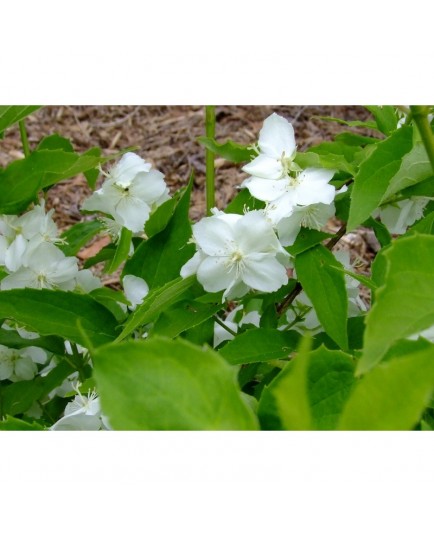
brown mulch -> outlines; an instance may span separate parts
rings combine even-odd
[[[195,139],[204,134],[204,106],[46,106],[26,119],[30,145],[33,149],[45,135],[57,133],[70,139],[75,149],[80,152],[98,145],[106,155],[113,154],[127,147],[137,147],[136,152],[165,174],[171,192],[186,184],[191,170],[195,170],[195,186],[192,196],[191,218],[195,221],[205,214],[204,180],[205,176],[204,149]],[[331,139],[346,128],[335,123],[322,120],[317,116],[332,116],[347,120],[366,120],[370,114],[362,106],[217,106],[216,111],[217,120],[216,137],[220,142],[229,138],[244,145],[255,142],[264,119],[274,111],[289,119],[294,126],[298,148],[302,151],[311,146]],[[91,192],[83,176],[58,184],[50,190],[47,205],[55,209],[55,219],[62,231],[83,218],[80,209],[81,203]],[[236,194],[236,188],[246,176],[238,166],[217,158],[216,165],[216,205],[222,209]],[[359,258],[364,266],[361,271],[366,271],[375,252],[375,244],[370,234],[360,232],[345,236],[342,245],[352,251],[352,256]],[[4,140],[0,140],[0,165],[4,166],[15,159],[23,156],[18,127],[14,126],[7,130]],[[359,128],[360,133],[367,133]]]

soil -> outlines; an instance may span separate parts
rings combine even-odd
[[[135,151],[165,174],[166,181],[172,192],[186,184],[191,170],[195,169],[195,185],[192,197],[191,218],[196,221],[205,215],[205,199],[204,188],[205,168],[204,149],[196,140],[198,136],[204,135],[204,106],[124,106],[46,106],[27,118],[26,123],[31,148],[35,147],[43,137],[55,133],[69,138],[77,151],[81,152],[98,145],[105,155],[113,154],[128,147],[135,147]],[[337,123],[322,120],[319,116],[331,116],[347,120],[366,120],[370,114],[362,106],[217,106],[216,111],[216,137],[219,142],[229,138],[239,143],[250,144],[256,141],[264,119],[274,111],[286,117],[294,126],[298,148],[302,151],[323,141],[332,140],[334,135],[346,129]],[[91,192],[83,175],[55,185],[49,192],[47,207],[55,210],[54,218],[60,229],[64,230],[84,218],[80,211],[81,203]],[[236,193],[236,188],[246,176],[240,166],[218,158],[216,162],[216,205],[223,209]],[[367,273],[377,245],[368,229],[346,235],[342,240],[339,247],[351,250],[353,260],[357,259],[362,273]],[[18,126],[9,128],[0,144],[0,165],[4,166],[23,155]],[[330,221],[330,231],[336,231],[340,222]],[[362,129],[357,129],[362,134],[373,133]]]

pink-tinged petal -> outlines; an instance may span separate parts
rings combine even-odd
[[[274,113],[265,120],[259,135],[259,147],[262,153],[279,160],[282,156],[284,152],[286,158],[291,157],[296,148],[294,130],[291,124],[284,118],[275,113]]]
[[[257,177],[250,177],[243,182],[242,186],[247,187],[251,195],[256,198],[263,201],[273,201],[286,193],[289,183],[287,179],[274,180],[270,180]]]
[[[203,219],[193,226],[193,234],[196,241],[205,254],[215,256],[227,256],[233,251],[235,244],[232,226],[226,221],[220,217],[212,216]]]
[[[261,154],[252,161],[244,166],[243,166],[242,170],[252,176],[266,179],[271,180],[275,180],[280,179],[283,175],[283,169],[282,164],[280,160],[263,154]]]
[[[166,192],[166,184],[164,180],[164,175],[160,172],[156,170],[153,170],[146,173],[142,172],[138,173],[131,184],[129,189],[132,196],[137,197],[151,206],[154,203]]]
[[[244,269],[242,274],[242,278],[245,283],[254,289],[265,292],[272,292],[278,290],[280,287],[288,282],[287,270],[274,258],[268,255],[264,256],[260,254],[252,254],[244,261]]]
[[[234,265],[230,266],[227,263],[228,259],[223,257],[207,257],[200,264],[197,271],[197,278],[206,291],[211,292],[216,292],[228,288],[236,278],[236,271]]]

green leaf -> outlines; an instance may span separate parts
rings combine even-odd
[[[219,354],[223,356],[229,364],[235,365],[267,361],[277,359],[288,358],[290,353],[294,351],[301,336],[297,332],[291,331],[280,331],[276,329],[260,328],[248,330],[242,333],[229,342],[219,350]]]
[[[296,256],[295,265],[297,276],[303,288],[313,305],[319,320],[327,334],[343,349],[348,349],[347,325],[348,303],[344,274],[333,268],[342,269],[342,265],[336,259],[332,253],[323,246],[319,245]]]
[[[357,373],[362,374],[377,364],[395,341],[417,333],[434,325],[434,235],[415,235],[395,241],[384,253],[387,265],[384,275],[384,285],[375,293],[375,303],[366,318],[366,326],[363,355],[358,364]]]
[[[360,380],[348,402],[345,407],[339,423],[339,430],[411,430],[419,420],[424,409],[429,403],[434,387],[434,346],[425,350],[387,361],[379,365]]]
[[[336,428],[340,415],[351,392],[355,381],[354,374],[354,363],[351,356],[338,350],[330,350],[322,346],[308,353],[304,352],[288,364],[263,391],[260,401],[258,412],[262,428],[269,429],[283,429],[281,412],[286,410],[297,414],[301,405],[303,419],[299,423],[297,429],[332,430]],[[281,406],[280,411],[277,404],[276,390],[281,399]],[[295,429],[293,421],[290,429]],[[295,369],[297,362],[299,368]]]
[[[398,117],[397,119],[396,111],[394,106],[386,105],[381,106],[365,106],[371,112],[374,117],[379,130],[386,135],[389,135],[397,129]]]
[[[29,106],[22,106],[14,105],[10,106],[2,105],[0,107],[0,134],[7,128],[15,123],[16,123],[40,108],[42,107],[37,105]]]
[[[167,310],[163,311],[151,330],[150,335],[158,335],[170,338],[174,338],[183,332],[202,323],[219,311],[223,307],[222,303],[202,303],[192,300],[183,300]]]
[[[377,123],[374,121],[362,121],[358,120],[352,121],[347,121],[337,118],[326,116],[318,116],[318,118],[327,121],[339,123],[339,124],[351,127],[360,127],[377,130]]]
[[[416,232],[422,234],[434,234],[434,212],[430,212],[427,216],[420,220],[411,227],[408,231]]]
[[[239,214],[243,215],[245,213],[246,209],[251,210],[257,210],[261,209],[265,207],[265,203],[257,199],[252,196],[247,188],[243,188],[226,207],[225,212],[228,213]]]
[[[371,290],[376,290],[377,286],[375,282],[371,279],[361,274],[348,270],[344,269],[341,265],[340,267],[336,266],[330,266],[330,268],[342,273],[354,279]]]
[[[415,185],[433,177],[433,172],[430,161],[426,152],[423,142],[417,142],[412,148],[402,159],[401,165],[397,173],[393,176],[385,193],[382,199],[382,204],[392,198],[395,193],[410,187],[414,187]],[[432,195],[434,188],[431,180],[431,190],[430,194]]]
[[[343,171],[353,176],[355,173],[355,167],[350,163],[349,163],[344,154],[335,153],[329,152],[322,146],[327,144],[321,144],[321,145],[313,148],[304,153],[297,153],[297,154],[294,160],[302,169],[312,167]],[[350,149],[356,150],[360,148],[351,147],[344,144],[335,144],[340,146],[346,151]]]
[[[384,247],[390,244],[392,239],[390,234],[388,230],[384,224],[370,216],[367,221],[363,223],[363,227],[371,227],[373,230],[377,239],[382,247]]]
[[[48,187],[62,180],[70,178],[95,167],[103,160],[99,155],[100,150],[92,149],[81,155],[60,149],[52,150],[43,149],[32,152],[27,158],[12,162],[0,175],[0,184],[2,188],[2,195],[0,199],[0,213],[7,214],[15,214],[23,211],[34,198],[39,189]]]
[[[343,132],[334,137],[335,140],[352,146],[363,146],[377,143],[380,139],[376,138],[365,136],[351,132]]]
[[[213,350],[199,347],[181,339],[174,341],[158,337],[145,341],[134,341],[102,347],[93,355],[94,367],[94,375],[101,398],[102,410],[108,417],[114,429],[127,430],[252,430],[257,429],[256,417],[241,396],[233,369]]]
[[[119,266],[127,259],[130,250],[132,237],[132,231],[124,227],[123,226],[121,233],[120,238],[116,246],[115,252],[113,257],[107,264],[105,271],[106,273],[110,274],[116,271]]]
[[[182,298],[189,289],[195,282],[195,277],[191,276],[185,279],[181,278],[171,281],[162,287],[155,289],[148,294],[142,303],[128,319],[123,330],[116,340],[118,341],[122,340],[140,326],[145,325],[155,320],[162,312]]]
[[[218,143],[213,139],[202,136],[197,138],[197,141],[206,148],[211,151],[229,161],[237,163],[248,162],[257,156],[257,154],[253,149],[246,146],[243,146],[228,139],[225,143]]]
[[[13,416],[21,414],[29,409],[35,401],[39,400],[48,395],[54,389],[60,385],[74,370],[66,361],[62,361],[44,377],[38,376],[32,380],[28,381],[21,381],[10,384],[0,390],[0,405],[2,413]]]
[[[59,149],[68,152],[74,153],[74,150],[70,140],[61,136],[57,134],[50,135],[43,138],[38,145],[36,149],[37,151],[46,149],[47,150],[54,150]]]
[[[311,338],[302,339],[298,353],[293,362],[288,370],[286,368],[281,372],[279,381],[275,383],[272,389],[272,394],[276,402],[277,412],[284,430],[312,430],[312,420],[308,392],[307,375],[309,364],[309,352],[311,345]]]
[[[100,221],[95,220],[91,221],[86,221],[75,224],[69,229],[61,234],[61,238],[67,243],[57,245],[64,252],[66,256],[75,256],[83,246],[84,246],[97,234],[104,229],[104,225]]]
[[[149,220],[145,224],[145,232],[148,237],[151,237],[160,232],[165,228],[170,220],[177,205],[179,201],[179,195],[176,195],[166,201],[156,209],[154,213],[150,216]]]
[[[188,244],[191,234],[191,226],[188,216],[191,190],[194,181],[192,176],[188,186],[180,198],[177,206],[167,226],[160,232],[141,244],[126,264],[122,275],[132,274],[144,279],[151,289],[161,286],[178,277],[182,266],[192,257],[195,248],[194,244]]]
[[[308,229],[302,227],[298,235],[294,244],[285,248],[291,255],[295,256],[319,244],[325,240],[334,236],[331,234],[327,233],[313,229]]]
[[[104,307],[88,296],[67,292],[44,289],[40,290],[28,288],[24,289],[17,289],[0,292],[0,318],[8,318],[22,324],[44,336],[51,335],[56,335],[87,347],[89,342],[96,346],[109,342],[115,338],[115,331],[117,324],[114,318]]]
[[[0,431],[41,431],[45,429],[42,426],[35,422],[31,423],[7,415],[5,420],[0,420]]]
[[[109,310],[113,315],[119,323],[125,321],[127,314],[121,307],[120,303],[127,305],[129,304],[122,292],[113,290],[106,287],[98,288],[92,290],[89,294],[90,296]]]
[[[355,179],[351,197],[351,203],[347,227],[348,231],[355,229],[360,224],[370,217],[371,213],[380,205],[392,179],[400,169],[404,155],[410,152],[412,145],[412,128],[403,127],[391,135],[388,139],[380,142],[376,145],[372,154],[361,164]]]

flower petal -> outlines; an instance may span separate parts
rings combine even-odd
[[[242,182],[242,186],[247,187],[251,195],[256,198],[263,201],[273,201],[286,193],[289,183],[287,179],[274,180],[270,180],[257,177],[251,177]]]
[[[196,241],[205,254],[215,256],[227,256],[234,250],[235,244],[233,233],[233,225],[219,216],[212,216],[203,219],[193,226],[193,234]]]
[[[109,173],[110,177],[118,184],[124,187],[128,187],[132,182],[137,174],[141,172],[147,172],[151,170],[152,165],[144,160],[135,153],[130,152],[124,154],[118,163],[114,166],[112,168]]]
[[[298,179],[298,184],[296,187],[296,197],[298,205],[309,205],[317,203],[322,203],[328,205],[332,203],[334,199],[336,191],[334,187],[328,183],[332,178],[334,174],[334,170],[329,170],[312,168],[308,168],[299,174]]]
[[[283,167],[281,162],[279,159],[263,154],[261,154],[253,160],[242,168],[243,171],[253,176],[271,180],[276,180],[282,178],[283,172]]]
[[[142,303],[145,297],[149,292],[149,287],[145,280],[139,277],[130,274],[125,276],[122,281],[125,296],[131,304],[131,310],[135,310],[136,306]]]
[[[142,172],[138,173],[131,184],[129,189],[132,196],[136,197],[147,203],[150,206],[163,196],[167,189],[163,174],[156,170],[152,170],[146,173]]]
[[[121,199],[116,206],[116,212],[113,216],[118,218],[124,227],[125,227],[133,232],[139,232],[143,231],[144,225],[149,218],[150,212],[150,207],[143,200],[130,196]]]
[[[284,152],[286,157],[290,157],[296,149],[294,130],[290,122],[281,116],[275,113],[274,113],[265,119],[264,123],[259,135],[259,147],[262,152],[274,158],[281,158]]]
[[[279,243],[271,224],[266,218],[262,211],[252,211],[245,214],[243,218],[238,221],[234,228],[234,237],[240,249],[247,255],[254,252],[276,252],[279,248]]]
[[[252,288],[265,292],[272,292],[278,290],[280,287],[288,282],[288,276],[286,270],[275,258],[268,255],[254,254],[245,259],[245,265],[242,277],[243,281]]]
[[[237,279],[234,265],[228,267],[227,258],[223,257],[207,257],[200,264],[197,271],[197,278],[207,292],[216,292],[228,288]]]

